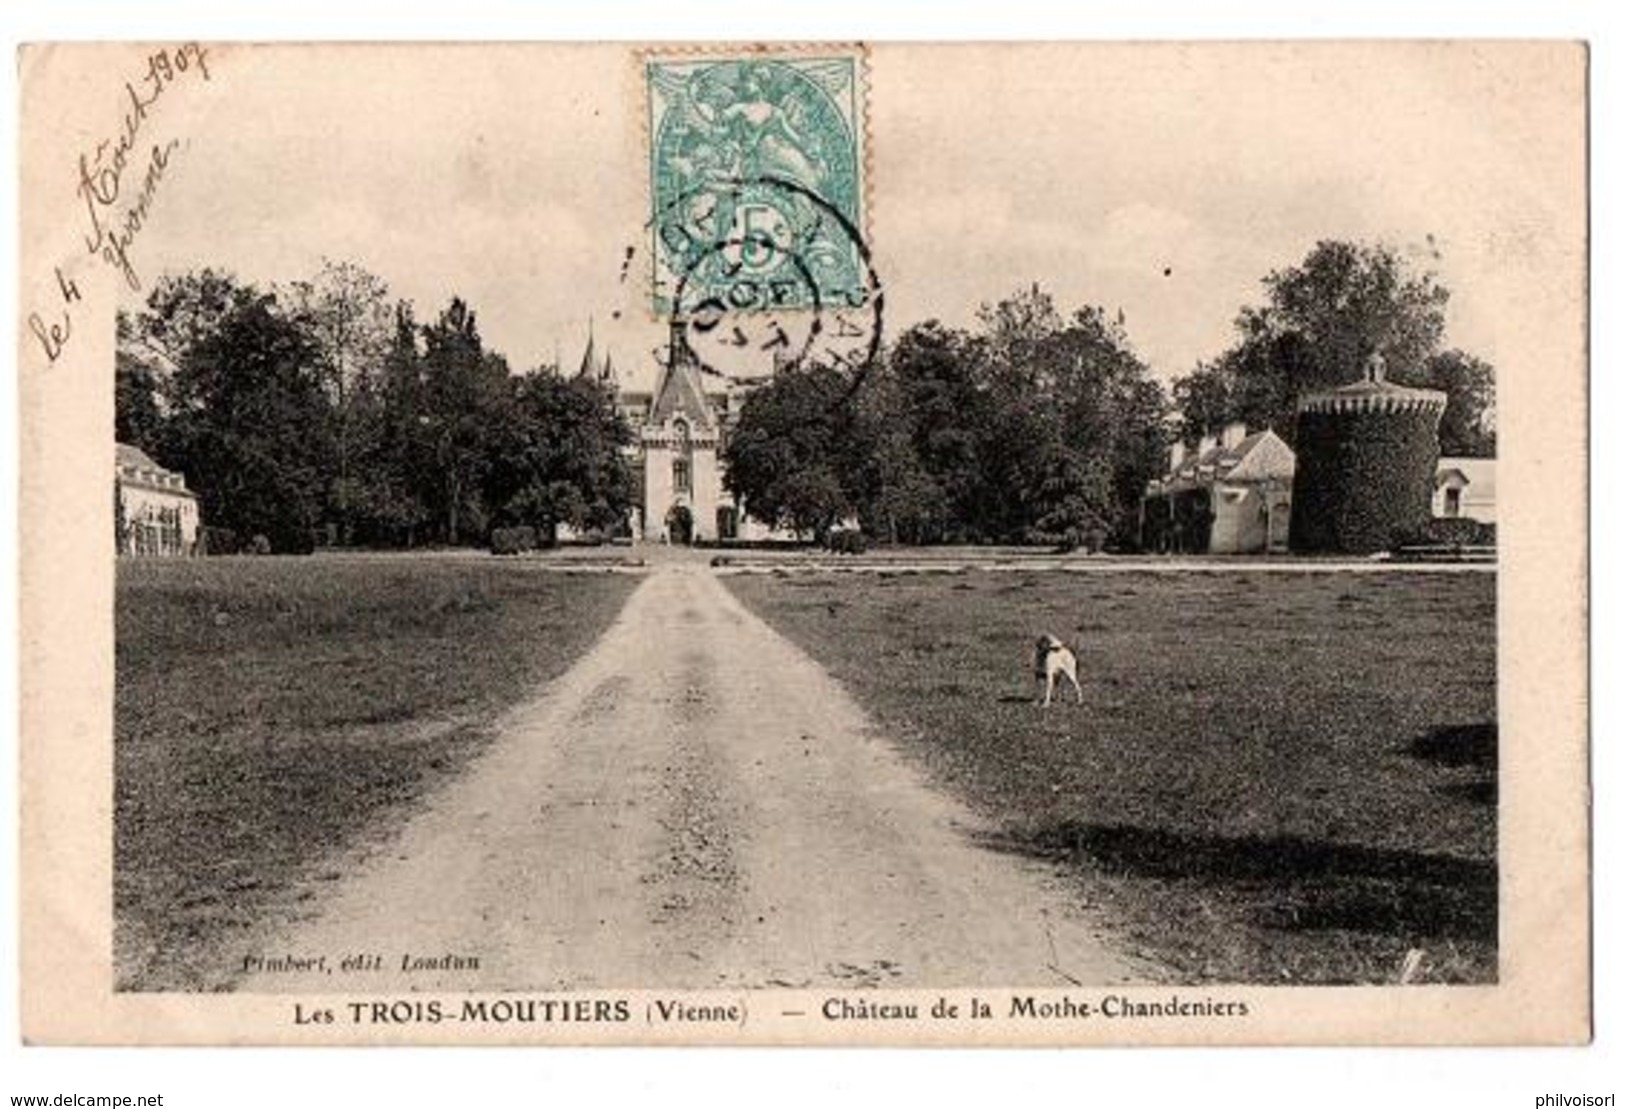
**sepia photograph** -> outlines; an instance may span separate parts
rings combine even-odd
[[[23,50],[22,517],[53,520],[24,544],[24,1016],[46,1042],[543,1042],[1579,1042],[1589,1036],[1585,638],[1586,49],[1559,42],[897,44],[893,43],[36,44]],[[64,1009],[61,974],[87,987]]]

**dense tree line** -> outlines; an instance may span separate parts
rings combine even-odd
[[[622,449],[632,437],[607,388],[593,381],[562,377],[553,366],[514,375],[502,356],[484,347],[473,308],[456,297],[429,323],[419,323],[409,302],[392,300],[382,280],[350,263],[328,263],[313,280],[266,291],[211,269],[166,278],[156,284],[141,310],[119,316],[116,372],[118,437],[187,475],[207,524],[241,543],[262,535],[276,551],[308,550],[315,542],[402,547],[483,542],[491,526],[522,523],[552,535],[560,525],[611,531],[625,520],[632,487]]]
[[[1182,436],[1192,440],[1231,421],[1243,421],[1253,428],[1271,427],[1290,443],[1295,435],[1297,398],[1305,391],[1354,383],[1373,352],[1382,355],[1390,381],[1445,391],[1448,401],[1439,429],[1440,447],[1445,455],[1487,457],[1495,455],[1494,372],[1484,360],[1445,345],[1445,310],[1450,293],[1432,272],[1415,268],[1388,246],[1322,240],[1298,265],[1270,273],[1264,280],[1265,303],[1244,308],[1235,321],[1235,344],[1173,385]]]
[[[819,366],[785,372],[750,395],[726,448],[727,482],[755,517],[822,536],[843,519],[856,518],[867,533],[892,542],[1132,543],[1140,493],[1157,471],[1164,447],[1165,396],[1129,343],[1122,321],[1089,306],[1063,318],[1048,295],[1035,286],[983,310],[975,330],[954,329],[933,320],[904,331],[882,360],[857,379]]]
[[[973,331],[927,322],[905,331],[857,383],[831,370],[813,367],[782,375],[750,396],[727,449],[728,483],[757,517],[820,536],[852,517],[873,537],[901,542],[1135,543],[1140,498],[1149,479],[1162,474],[1166,443],[1176,437],[1192,441],[1235,420],[1294,439],[1297,401],[1304,392],[1358,381],[1371,354],[1380,352],[1395,382],[1443,390],[1449,399],[1438,433],[1444,454],[1491,457],[1495,452],[1494,369],[1476,356],[1444,346],[1448,291],[1432,272],[1418,271],[1387,246],[1323,240],[1299,264],[1266,275],[1264,304],[1241,309],[1234,345],[1173,383],[1171,401],[1134,353],[1121,319],[1089,306],[1064,317],[1036,285],[983,310]]]
[[[1209,433],[1236,419],[1292,439],[1301,392],[1356,381],[1372,352],[1382,353],[1393,381],[1442,389],[1449,398],[1439,436],[1446,454],[1494,455],[1494,371],[1481,359],[1444,345],[1448,289],[1386,247],[1330,241],[1317,244],[1301,263],[1266,275],[1264,303],[1241,310],[1232,346],[1174,383],[1171,399],[1133,350],[1122,317],[1089,305],[1064,316],[1036,284],[982,310],[972,329],[928,321],[905,330],[859,377],[816,365],[783,372],[748,395],[725,448],[726,482],[754,517],[821,537],[852,518],[874,539],[904,543],[980,542],[1133,545],[1145,483],[1162,472],[1167,441]],[[609,532],[622,528],[637,488],[624,451],[633,439],[606,386],[543,367],[518,375],[481,340],[474,310],[457,297],[425,324],[373,274],[349,263],[327,263],[314,279],[267,291],[210,269],[160,280],[141,309],[118,317],[117,435],[184,473],[201,498],[204,521],[246,540],[263,534],[276,550],[307,550],[313,542],[398,547],[483,542],[493,526],[529,525],[546,537],[562,526]]]

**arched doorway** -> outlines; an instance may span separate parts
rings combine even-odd
[[[692,511],[686,504],[674,504],[666,516],[666,530],[671,543],[683,545],[692,544],[694,520]]]

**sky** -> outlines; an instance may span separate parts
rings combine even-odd
[[[1438,272],[1452,290],[1447,341],[1499,363],[1540,357],[1531,325],[1544,299],[1571,296],[1584,246],[1575,159],[1583,133],[1578,66],[1554,67],[1571,47],[1388,45],[873,46],[867,100],[870,179],[866,230],[885,292],[887,336],[929,317],[968,326],[980,305],[1037,281],[1067,310],[1088,303],[1123,312],[1133,346],[1164,381],[1223,351],[1239,308],[1260,301],[1263,275],[1296,262],[1322,237],[1387,242]],[[630,46],[222,47],[206,94],[190,100],[184,142],[134,254],[145,277],[213,264],[260,283],[312,276],[324,256],[363,264],[429,318],[456,293],[475,306],[485,340],[517,369],[578,359],[590,325],[629,385],[650,385],[664,328],[648,314],[647,139],[641,73]]]

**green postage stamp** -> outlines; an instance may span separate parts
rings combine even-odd
[[[811,52],[744,51],[733,54],[648,54],[643,57],[648,108],[654,311],[669,318],[707,309],[730,314],[861,307],[870,293],[863,239],[865,182],[865,59],[862,49],[832,46]]]

